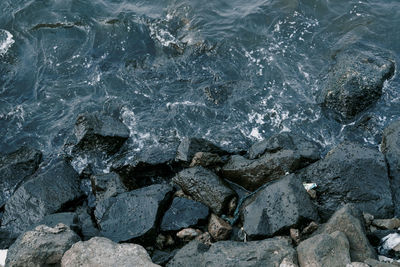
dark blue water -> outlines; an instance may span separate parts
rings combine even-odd
[[[367,112],[368,119],[359,117],[352,123],[344,125],[325,117],[316,101],[321,89],[318,82],[331,62],[331,57],[336,51],[358,43],[380,47],[391,52],[398,67],[400,60],[400,0],[264,0],[173,1],[97,0],[0,0],[0,152],[8,152],[23,144],[29,144],[42,150],[47,157],[59,153],[80,112],[100,110],[120,117],[131,130],[131,149],[138,151],[146,146],[159,145],[187,136],[204,137],[228,149],[245,149],[254,142],[278,132],[289,131],[305,134],[328,149],[344,139],[356,139],[375,145],[379,144],[381,131],[389,122],[400,116],[400,79],[397,73],[384,87],[384,94],[378,103]]]

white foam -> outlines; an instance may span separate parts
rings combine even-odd
[[[4,266],[5,264],[7,254],[8,250],[0,250],[0,266]]]
[[[14,43],[13,35],[9,32],[5,30],[1,29],[0,30],[0,56],[5,54],[8,50]]]
[[[394,248],[400,244],[400,235],[396,233],[393,233],[388,235],[382,239],[383,243],[382,247],[387,250],[390,250]]]

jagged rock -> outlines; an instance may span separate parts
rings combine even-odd
[[[336,64],[330,70],[326,78],[323,91],[322,92],[321,99],[323,106],[335,112],[339,115],[339,120],[347,120],[352,118],[369,107],[377,101],[382,94],[382,89],[384,81],[392,77],[395,69],[394,61],[388,58],[389,56],[376,49],[368,48],[364,50],[351,48],[336,55]]]
[[[193,157],[189,167],[200,166],[207,168],[214,168],[224,163],[224,162],[218,154],[211,153],[207,152],[197,152]]]
[[[376,226],[377,227],[382,229],[386,229],[390,230],[399,228],[400,226],[400,219],[396,218],[391,218],[393,219],[376,219],[372,221],[372,225]]]
[[[221,241],[213,244],[209,247],[197,241],[192,241],[177,252],[173,259],[167,264],[168,267],[183,266],[208,266],[206,267],[219,266],[279,266],[284,263],[288,266],[297,266],[297,259],[296,252],[292,247],[289,239],[276,237],[277,238],[268,239],[260,241],[252,241],[247,243],[231,241]]]
[[[383,155],[378,151],[374,149],[366,147],[360,144],[345,142],[330,151],[325,158],[301,170],[299,174],[305,182],[312,182],[317,184],[318,199],[315,202],[319,210],[320,216],[324,219],[328,219],[335,211],[339,207],[346,203],[354,203],[361,211],[370,213],[376,217],[393,217],[393,205],[386,164]]]
[[[341,232],[337,231],[330,234],[325,234],[325,233],[314,236],[306,240],[301,242],[297,248],[299,264],[302,267],[314,266],[317,267],[342,267],[347,265],[351,263],[349,251],[349,242],[345,234]]]
[[[81,206],[76,209],[76,212],[78,219],[80,230],[80,232],[84,241],[91,239],[92,237],[99,236],[99,231],[95,225],[95,224],[92,219],[91,214],[91,209],[86,206]]]
[[[123,184],[120,179],[119,175],[113,172],[106,174],[101,174],[93,175],[91,178],[92,191],[96,197],[96,200],[99,201],[112,197],[113,197],[121,193],[123,193],[127,191],[127,189]]]
[[[207,152],[217,154],[221,156],[223,155],[227,155],[228,153],[209,141],[201,138],[184,138],[181,142],[177,150],[176,155],[176,160],[186,162],[188,165],[192,160],[194,155],[198,152]]]
[[[218,215],[220,215],[228,210],[228,207],[231,200],[236,197],[236,193],[222,180],[214,173],[202,167],[198,166],[180,171],[173,179],[174,182],[180,186],[185,193],[192,196],[194,200],[201,202],[209,207],[212,211]]]
[[[400,217],[400,120],[394,122],[387,126],[383,132],[383,135],[381,147],[382,152],[385,156],[386,161],[388,165],[392,193],[395,210],[394,214],[396,217]]]
[[[95,237],[87,241],[79,242],[75,244],[66,252],[62,258],[61,265],[63,267],[79,267],[83,266],[88,267],[95,267],[99,266],[106,267],[111,267],[115,266],[124,267],[155,267],[160,265],[153,264],[150,257],[147,252],[142,246],[135,244],[130,244],[126,243],[122,244],[115,243],[106,238],[100,237]]]
[[[229,239],[232,229],[231,225],[225,221],[214,214],[211,214],[208,226],[208,230],[214,240],[219,241],[225,240]]]
[[[8,233],[8,238],[1,239],[1,246],[6,247],[10,243],[5,240],[14,240],[19,234],[23,232],[31,225],[39,222],[47,215],[60,211],[70,203],[79,199],[83,194],[80,189],[80,183],[78,175],[70,165],[62,160],[49,165],[51,166],[38,172],[30,179],[19,187],[11,198],[10,198],[5,206],[5,210],[2,221],[1,233]]]
[[[45,225],[49,227],[54,227],[60,223],[61,223],[65,225],[72,230],[76,232],[80,232],[79,220],[77,214],[73,212],[65,212],[61,213],[58,213],[47,215],[39,222],[32,225],[27,229],[33,229],[40,225]]]
[[[372,258],[376,259],[376,254],[373,248],[370,244],[367,238],[366,233],[365,227],[362,213],[353,205],[349,204],[344,206],[334,213],[327,223],[321,225],[315,233],[318,234],[323,233],[330,234],[336,231],[342,232],[347,236],[350,246],[350,255],[352,261],[358,261],[362,262],[368,258]]]
[[[59,224],[52,228],[45,225],[37,226],[34,230],[26,232],[19,236],[15,243],[8,250],[6,262],[6,266],[59,266],[64,252],[71,248],[72,245],[80,240],[79,236],[63,224]]]
[[[20,184],[28,177],[34,173],[37,169],[41,161],[42,153],[38,150],[24,146],[20,148],[14,152],[4,155],[0,157],[0,207],[3,207],[6,202],[12,195]]]
[[[202,203],[185,198],[176,197],[173,201],[170,208],[165,213],[161,223],[160,227],[162,231],[177,231],[186,228],[198,225],[203,223],[206,221],[209,214],[209,208]]]
[[[75,125],[75,131],[74,131],[77,141],[72,151],[76,153],[88,151],[94,151],[105,152],[109,154],[113,154],[118,151],[123,144],[129,137],[129,129],[121,122],[112,117],[97,113],[85,113],[78,115]]]
[[[284,177],[268,185],[245,202],[241,212],[241,216],[243,224],[243,228],[250,239],[276,235],[275,234],[293,227],[306,223],[308,221],[318,221],[319,219],[316,210],[298,177],[293,174]]]
[[[103,201],[98,203],[94,213],[102,235],[116,242],[127,241],[134,239],[140,238],[147,242],[154,241],[156,233],[156,223],[169,200],[172,194],[172,187],[158,184],[120,194],[115,197],[108,198]]]

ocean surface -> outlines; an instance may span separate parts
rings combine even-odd
[[[155,0],[149,1],[121,0],[0,0],[0,152],[7,153],[26,143],[41,150],[47,158],[60,154],[64,143],[71,132],[78,114],[87,111],[101,111],[121,119],[130,129],[129,145],[134,152],[147,147],[164,145],[187,136],[204,137],[229,150],[244,150],[255,142],[283,131],[291,131],[305,135],[321,144],[325,151],[346,139],[355,140],[379,146],[382,129],[390,122],[400,117],[400,79],[397,69],[395,76],[384,85],[382,97],[377,104],[348,124],[342,124],[326,116],[316,101],[321,89],[320,81],[333,61],[332,55],[348,46],[359,44],[379,47],[390,52],[398,68],[400,61],[400,0],[220,0],[210,1],[188,0]]]

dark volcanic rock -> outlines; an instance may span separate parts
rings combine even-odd
[[[42,153],[38,150],[27,147],[22,147],[15,151],[15,152],[0,157],[0,206],[1,208],[12,195],[17,188],[27,177],[31,175],[36,171],[38,167],[42,157]]]
[[[119,194],[127,191],[127,188],[122,183],[118,174],[111,172],[113,173],[104,174],[92,175],[91,180],[92,190],[96,197],[96,200],[99,201],[115,196]]]
[[[362,262],[369,258],[376,258],[376,254],[373,248],[370,244],[367,238],[366,233],[363,217],[360,211],[355,206],[351,204],[352,205],[346,205],[334,213],[327,223],[319,227],[315,234],[323,233],[330,234],[337,231],[343,232],[347,236],[350,246],[350,255],[352,261],[358,261]]]
[[[337,208],[346,203],[354,203],[361,211],[369,213],[377,217],[393,217],[393,205],[386,164],[383,155],[377,150],[363,146],[359,144],[345,142],[335,148],[323,159],[302,170],[300,174],[304,181],[315,183],[317,184],[317,201],[316,203],[322,218],[327,219],[332,215]]]
[[[6,266],[60,266],[61,260],[64,252],[71,248],[72,245],[80,240],[79,236],[68,228],[67,225],[59,224],[53,228],[43,225],[37,226],[34,230],[26,232],[20,236],[12,246],[8,250],[6,262]]]
[[[201,223],[205,223],[209,214],[209,208],[205,205],[199,202],[195,201],[185,198],[176,197],[173,201],[171,206],[165,213],[161,223],[161,231],[178,231],[184,228],[192,227]]]
[[[81,206],[76,209],[76,213],[78,217],[80,232],[81,236],[84,241],[91,239],[92,237],[99,236],[99,231],[96,226],[92,218],[91,213],[91,209],[86,206]]]
[[[123,144],[129,137],[129,129],[121,122],[112,117],[97,113],[86,113],[78,115],[75,125],[75,134],[77,142],[73,149],[73,152],[96,151],[104,152],[112,154],[118,151]]]
[[[289,239],[277,237],[260,241],[243,242],[227,241],[222,241],[215,243],[209,248],[205,245],[197,241],[192,241],[176,253],[175,257],[167,264],[168,267],[183,266],[205,266],[209,267],[232,266],[296,266],[297,262],[296,252],[292,247]]]
[[[193,157],[192,161],[191,162],[190,167],[199,166],[201,166],[207,168],[214,168],[218,166],[218,165],[222,165],[224,162],[219,155],[213,153],[205,152],[197,152]]]
[[[189,164],[193,158],[194,154],[198,152],[208,152],[220,155],[220,156],[225,155],[229,154],[228,153],[209,141],[201,138],[184,138],[181,142],[177,150],[176,156],[176,160],[185,162]]]
[[[143,241],[150,241],[155,239],[157,219],[160,219],[161,213],[172,194],[172,187],[165,185],[154,185],[124,193],[117,196],[109,198],[97,204],[95,211],[95,216],[102,235],[116,242],[127,241],[137,238],[143,238]]]
[[[241,211],[241,215],[243,223],[243,228],[249,238],[254,239],[273,235],[280,232],[307,222],[318,220],[318,214],[301,182],[299,178],[292,174],[284,177],[267,186],[245,202]]]
[[[323,92],[321,98],[323,102],[323,106],[332,110],[340,115],[342,119],[350,119],[366,109],[377,101],[382,94],[382,89],[384,81],[392,77],[395,69],[394,61],[390,60],[383,52],[376,49],[368,49],[363,51],[359,49],[349,49],[349,50],[341,52],[336,56],[336,63],[331,69],[326,79]]]
[[[214,173],[202,167],[198,166],[180,171],[173,179],[174,182],[180,186],[185,193],[193,197],[194,200],[201,202],[209,207],[212,211],[218,215],[220,215],[228,210],[228,207],[231,200],[236,197],[236,193],[222,180]]]
[[[64,212],[62,213],[58,213],[47,215],[41,221],[30,226],[29,229],[33,229],[38,226],[41,225],[45,225],[52,228],[61,223],[65,225],[70,229],[76,232],[80,232],[79,221],[77,214],[73,212]]]
[[[381,146],[382,152],[384,153],[389,169],[389,173],[391,185],[393,199],[395,210],[395,216],[400,218],[400,120],[392,123],[386,128],[383,133],[383,137]]]
[[[47,168],[39,172],[32,178],[20,186],[6,204],[2,222],[1,232],[9,232],[10,238],[14,238],[27,229],[31,225],[39,222],[47,215],[60,211],[70,203],[80,198],[82,193],[79,187],[80,183],[78,175],[70,165],[62,160],[52,164]]]

